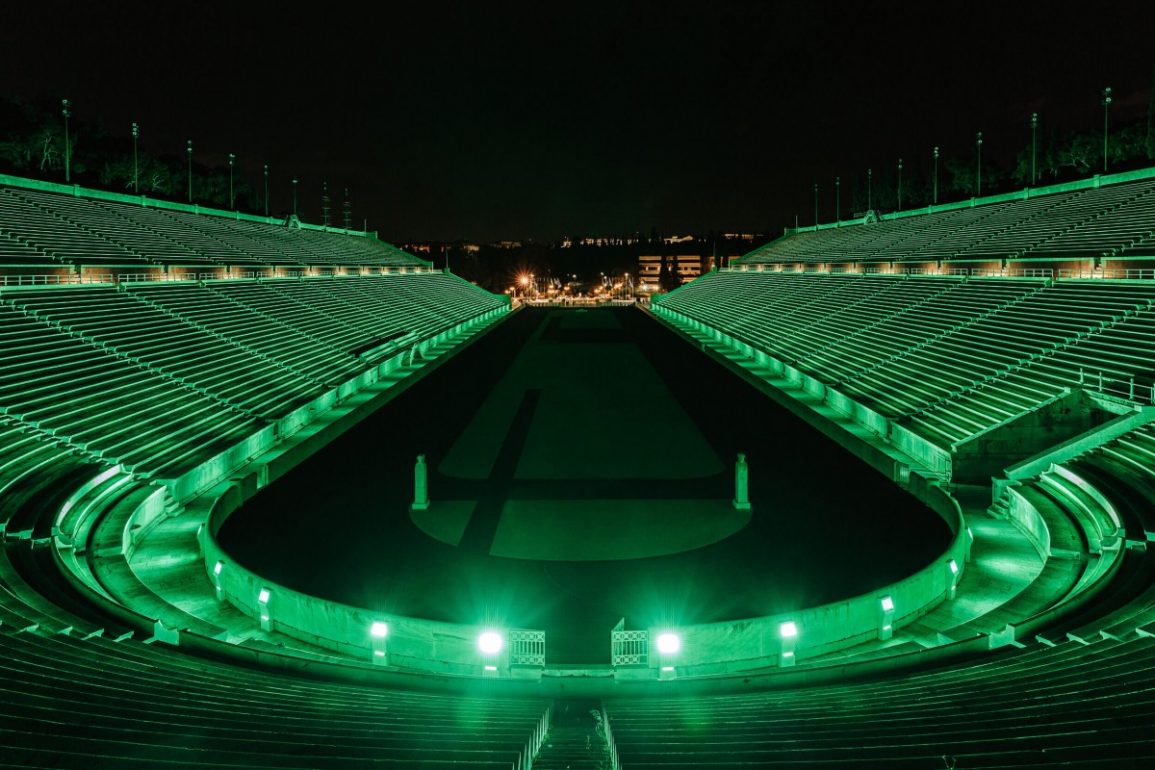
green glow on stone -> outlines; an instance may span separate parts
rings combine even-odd
[[[504,644],[504,639],[498,632],[490,630],[484,632],[479,635],[477,642],[478,647],[481,652],[488,655],[494,655],[501,651]]]
[[[787,639],[797,637],[798,631],[796,623],[792,621],[787,621],[782,623],[781,623],[779,628],[781,637]],[[794,653],[787,653],[788,655],[792,655]]]
[[[681,639],[677,634],[670,632],[665,632],[658,635],[656,645],[659,652],[663,654],[674,654],[680,651],[681,647]]]

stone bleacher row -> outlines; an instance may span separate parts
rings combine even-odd
[[[726,271],[710,274],[659,301],[660,305],[730,334],[829,385],[889,418],[899,419],[936,444],[949,448],[1062,393],[1065,388],[1102,386],[1123,394],[1149,395],[1155,382],[1155,286],[1134,282],[1088,281],[1051,282],[1046,280]]]
[[[320,266],[333,265],[391,267],[421,265],[420,260],[377,239],[253,222],[241,219],[182,212],[12,187],[0,187],[0,265],[15,266],[105,265],[121,267],[142,266]]]
[[[195,461],[229,438],[231,426],[242,432],[257,422],[246,410],[272,419],[330,379],[338,380],[367,366],[345,348],[404,328],[412,342],[500,304],[501,300],[442,273],[314,279],[8,289],[0,296],[0,406],[0,728],[0,764],[6,767],[468,768],[478,770],[517,770],[526,767],[527,748],[548,707],[544,700],[436,695],[318,680],[189,656],[137,636],[81,597],[63,576],[48,543],[65,498],[115,459],[163,471],[181,455]],[[213,329],[186,316],[207,307],[229,308]],[[201,443],[180,440],[204,426]]]
[[[689,699],[615,698],[606,705],[622,766],[634,770],[650,768],[759,768],[766,767],[947,768],[1150,767],[1155,759],[1155,631],[1155,560],[1142,549],[1127,549],[1128,572],[1115,575],[1111,584],[1131,583],[1098,595],[1086,609],[1048,627],[1040,636],[974,661],[869,681],[787,688],[768,692]],[[1148,424],[1087,452],[1066,464],[1108,496],[1122,517],[1128,539],[1141,541],[1155,530],[1155,426]],[[1069,533],[1048,524],[1053,549],[1095,552],[1098,543],[1078,542],[1083,536],[1068,522]],[[1067,494],[1078,508],[1081,493],[1073,487],[1045,489],[1057,480],[1045,474],[1022,490],[1057,499]]]
[[[1143,180],[1078,191],[1057,193],[1019,200],[885,220],[870,224],[847,224],[840,227],[788,234],[743,257],[738,263],[822,263],[868,261],[977,260],[1016,258],[1081,258],[1155,253],[1155,181]]]
[[[381,341],[384,355],[411,345],[502,305],[503,299],[481,291],[451,275],[437,273],[206,282],[172,282],[0,289],[0,412],[29,428],[58,437],[75,449],[143,473],[170,478],[377,364],[380,359],[357,354]]]

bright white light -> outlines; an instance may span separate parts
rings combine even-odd
[[[386,622],[377,621],[372,623],[370,631],[372,637],[382,639],[388,635],[388,626]]]
[[[258,603],[264,604],[268,602],[270,597],[270,592],[268,588],[264,588],[259,592],[258,599]]]
[[[948,566],[952,574],[957,575],[959,570],[957,563],[954,559],[951,559]]]
[[[489,671],[493,672],[497,670],[497,667],[493,665],[485,665],[484,668],[485,671]]]
[[[674,671],[674,667],[672,666],[662,666],[660,671],[666,672],[670,672]]]
[[[780,634],[782,638],[793,638],[797,636],[798,632],[795,622],[791,621],[780,623]]]
[[[491,655],[499,653],[505,643],[502,637],[497,631],[484,631],[478,638],[477,644],[480,651],[485,654]]]
[[[656,645],[659,652],[663,654],[674,654],[680,651],[681,643],[680,637],[677,634],[670,632],[666,632],[658,635]]]
[[[895,606],[892,597],[886,596],[881,599],[881,606],[883,611],[888,612],[893,611]]]
[[[782,653],[783,658],[790,658],[794,657],[795,652],[791,651],[787,651]]]
[[[215,565],[213,571],[215,575],[219,576],[221,574],[224,565],[222,561],[218,561]]]

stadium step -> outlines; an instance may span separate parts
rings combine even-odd
[[[533,764],[534,770],[578,770],[586,767],[592,770],[610,767],[610,753],[606,742],[601,712],[596,701],[560,701],[555,704],[552,725]]]

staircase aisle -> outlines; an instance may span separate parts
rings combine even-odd
[[[601,724],[601,714],[598,701],[589,700],[568,700],[555,703],[552,723],[544,743],[533,764],[534,770],[611,770],[611,760]]]

